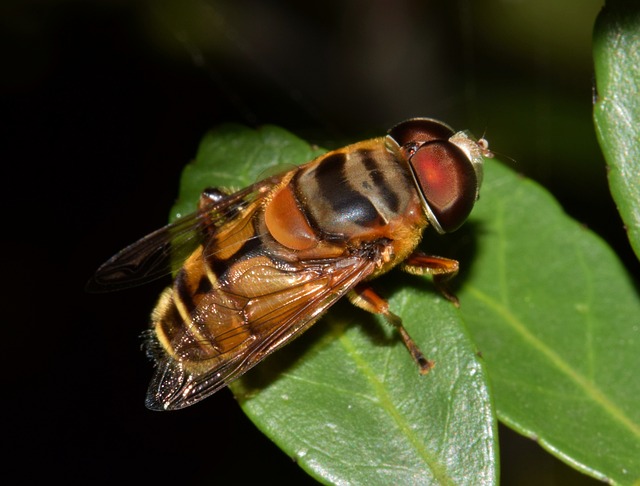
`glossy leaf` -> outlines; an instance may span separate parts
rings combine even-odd
[[[594,108],[594,119],[599,141],[608,165],[608,175],[611,192],[627,229],[628,235],[636,256],[640,257],[640,4],[636,2],[610,1],[598,17],[594,33],[594,58],[598,98]]]
[[[519,432],[536,439],[542,446],[566,462],[593,476],[622,484],[637,484],[640,478],[640,300],[633,282],[616,256],[600,238],[568,217],[548,193],[531,181],[521,178],[505,167],[495,163],[487,163],[481,198],[473,212],[471,221],[477,240],[473,263],[458,294],[462,303],[461,312],[488,366],[499,418]]]
[[[497,484],[496,425],[483,367],[463,329],[459,311],[435,291],[429,279],[395,273],[375,281],[382,294],[389,296],[392,310],[403,317],[406,328],[428,357],[436,361],[436,368],[423,377],[394,331],[381,321],[344,302],[339,302],[330,313],[299,339],[277,352],[231,386],[242,407],[255,424],[316,479],[325,483],[356,484]],[[275,127],[265,127],[257,131],[235,126],[225,126],[212,132],[203,140],[196,161],[184,170],[179,200],[173,214],[182,214],[192,210],[203,186],[242,186],[253,182],[266,169],[283,164],[295,164],[309,160],[319,153],[295,137]]]
[[[273,126],[260,130],[252,130],[240,125],[226,124],[206,134],[200,144],[195,160],[184,168],[180,184],[180,196],[172,210],[171,217],[173,219],[194,211],[200,194],[204,188],[211,187],[238,189],[253,183],[268,175],[292,168],[298,163],[310,160],[325,152],[325,150],[311,147],[305,141],[293,136],[283,129]]]

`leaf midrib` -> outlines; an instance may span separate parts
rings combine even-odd
[[[574,369],[552,349],[545,343],[532,334],[523,322],[507,308],[488,294],[473,286],[468,284],[467,289],[476,299],[497,313],[509,327],[517,333],[534,349],[544,356],[562,373],[605,411],[615,420],[620,423],[634,435],[640,439],[640,426],[627,416],[623,411],[607,398],[606,394],[591,381]]]
[[[353,341],[344,333],[339,339],[339,341],[347,353],[356,363],[363,375],[372,386],[381,408],[386,411],[388,415],[411,444],[417,453],[427,465],[439,485],[452,485],[456,482],[446,473],[446,467],[439,462],[415,433],[393,402],[383,382],[378,377],[367,361],[362,357]]]

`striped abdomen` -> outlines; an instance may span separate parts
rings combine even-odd
[[[307,328],[318,316],[314,315],[304,319],[299,314],[308,308],[321,311],[348,286],[352,286],[360,280],[383,273],[403,260],[417,245],[426,222],[418,194],[406,164],[389,151],[381,138],[359,143],[330,153],[273,180],[273,187],[234,212],[187,261],[176,277],[172,290],[165,292],[152,316],[157,338],[167,353],[192,369],[202,366],[212,368],[270,335],[277,344],[277,329],[290,321]]]

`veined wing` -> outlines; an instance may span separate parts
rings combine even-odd
[[[203,234],[211,233],[235,218],[251,205],[258,206],[261,199],[281,179],[274,176],[247,187],[178,220],[146,236],[125,248],[101,265],[86,286],[87,290],[93,292],[105,292],[133,287],[158,279],[181,267],[183,262],[194,252],[203,241]]]
[[[277,267],[266,255],[257,259],[250,259],[250,266],[230,285],[214,289],[208,293],[191,313],[189,322],[171,339],[171,354],[161,351],[155,355],[157,367],[149,388],[146,405],[151,409],[170,410],[186,407],[212,394],[243,374],[271,353],[298,336],[312,325],[324,311],[375,270],[372,259],[361,256],[328,259],[320,262],[301,262],[290,268]],[[243,282],[245,278],[252,281]]]

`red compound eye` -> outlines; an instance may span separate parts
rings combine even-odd
[[[475,203],[478,186],[477,176],[469,157],[459,148],[451,142],[439,140],[423,144],[412,156],[409,161],[420,189],[429,208],[443,232],[451,232],[460,227],[468,217]]]

